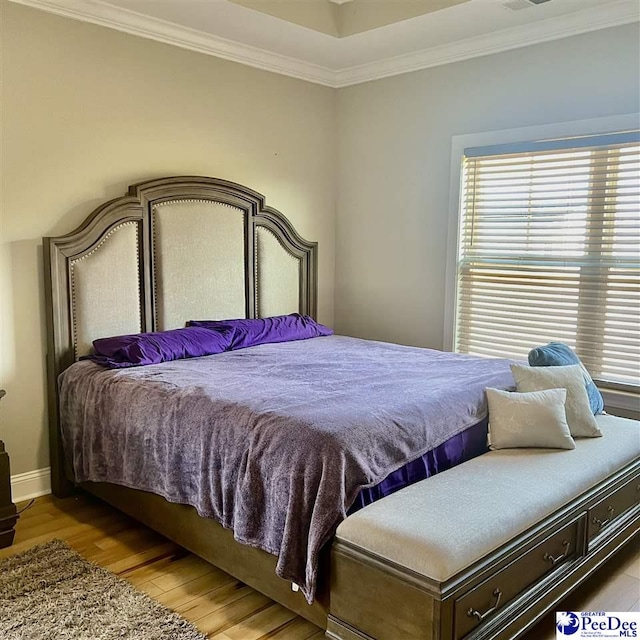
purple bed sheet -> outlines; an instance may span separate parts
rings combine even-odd
[[[485,387],[510,388],[514,383],[508,360],[482,358],[329,335],[308,340],[262,345],[215,355],[110,371],[90,361],[78,362],[67,369],[60,377],[60,412],[63,443],[77,481],[109,482],[159,494],[169,501],[193,505],[201,516],[212,518],[233,531],[235,539],[278,556],[276,574],[299,585],[309,603],[314,599],[319,553],[364,488],[395,481],[389,476],[483,420],[487,414]]]
[[[362,508],[403,488],[437,474],[480,455],[488,451],[488,416],[476,424],[462,432],[453,436],[443,443],[388,475],[383,481],[371,487],[362,489],[347,512],[349,516]]]

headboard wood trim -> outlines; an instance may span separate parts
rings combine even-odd
[[[52,483],[53,494],[60,496],[68,494],[72,488],[65,466],[59,427],[59,409],[57,393],[57,377],[76,360],[75,347],[72,272],[73,264],[95,251],[106,238],[124,223],[136,223],[138,242],[138,278],[140,298],[140,326],[143,331],[154,331],[156,326],[157,291],[154,285],[153,260],[153,207],[164,202],[179,200],[201,200],[230,205],[244,212],[245,253],[244,258],[246,318],[256,317],[257,270],[255,265],[256,251],[256,227],[264,227],[274,234],[284,250],[300,261],[299,287],[300,313],[317,316],[317,243],[307,241],[300,236],[285,216],[277,210],[267,206],[263,195],[247,187],[221,179],[197,176],[177,176],[146,181],[130,186],[127,195],[105,203],[92,212],[78,228],[65,236],[43,238],[47,329],[47,350],[49,429]]]

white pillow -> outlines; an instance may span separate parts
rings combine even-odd
[[[489,411],[489,436],[491,449],[522,448],[526,447],[568,449],[575,449],[575,444],[566,421],[565,404],[567,393],[565,389],[553,389],[526,393],[508,392],[496,389],[486,388]]]
[[[567,392],[565,407],[568,424],[573,437],[598,437],[602,435],[591,410],[588,397],[584,383],[584,377],[580,364],[564,366],[534,367],[512,364],[511,369],[515,379],[518,392],[525,392],[540,391],[550,389],[564,388]]]

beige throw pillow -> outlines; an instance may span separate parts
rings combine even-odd
[[[567,420],[572,437],[598,437],[602,435],[591,410],[587,393],[585,388],[583,373],[580,364],[564,366],[534,367],[512,364],[511,369],[515,379],[518,392],[528,392],[562,388],[566,389],[567,395],[565,406]]]
[[[508,392],[487,387],[486,391],[489,410],[489,437],[491,449],[520,448],[528,447],[543,448],[574,449],[575,445],[566,420],[565,403],[567,393],[565,389],[555,389],[525,393]]]

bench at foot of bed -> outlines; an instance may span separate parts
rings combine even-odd
[[[604,437],[578,440],[575,451],[531,449],[494,451],[403,490],[369,506],[345,520],[338,529],[332,552],[330,611],[326,636],[335,640],[414,640],[511,639],[541,618],[640,530],[640,428],[638,422],[610,416],[597,416]]]

